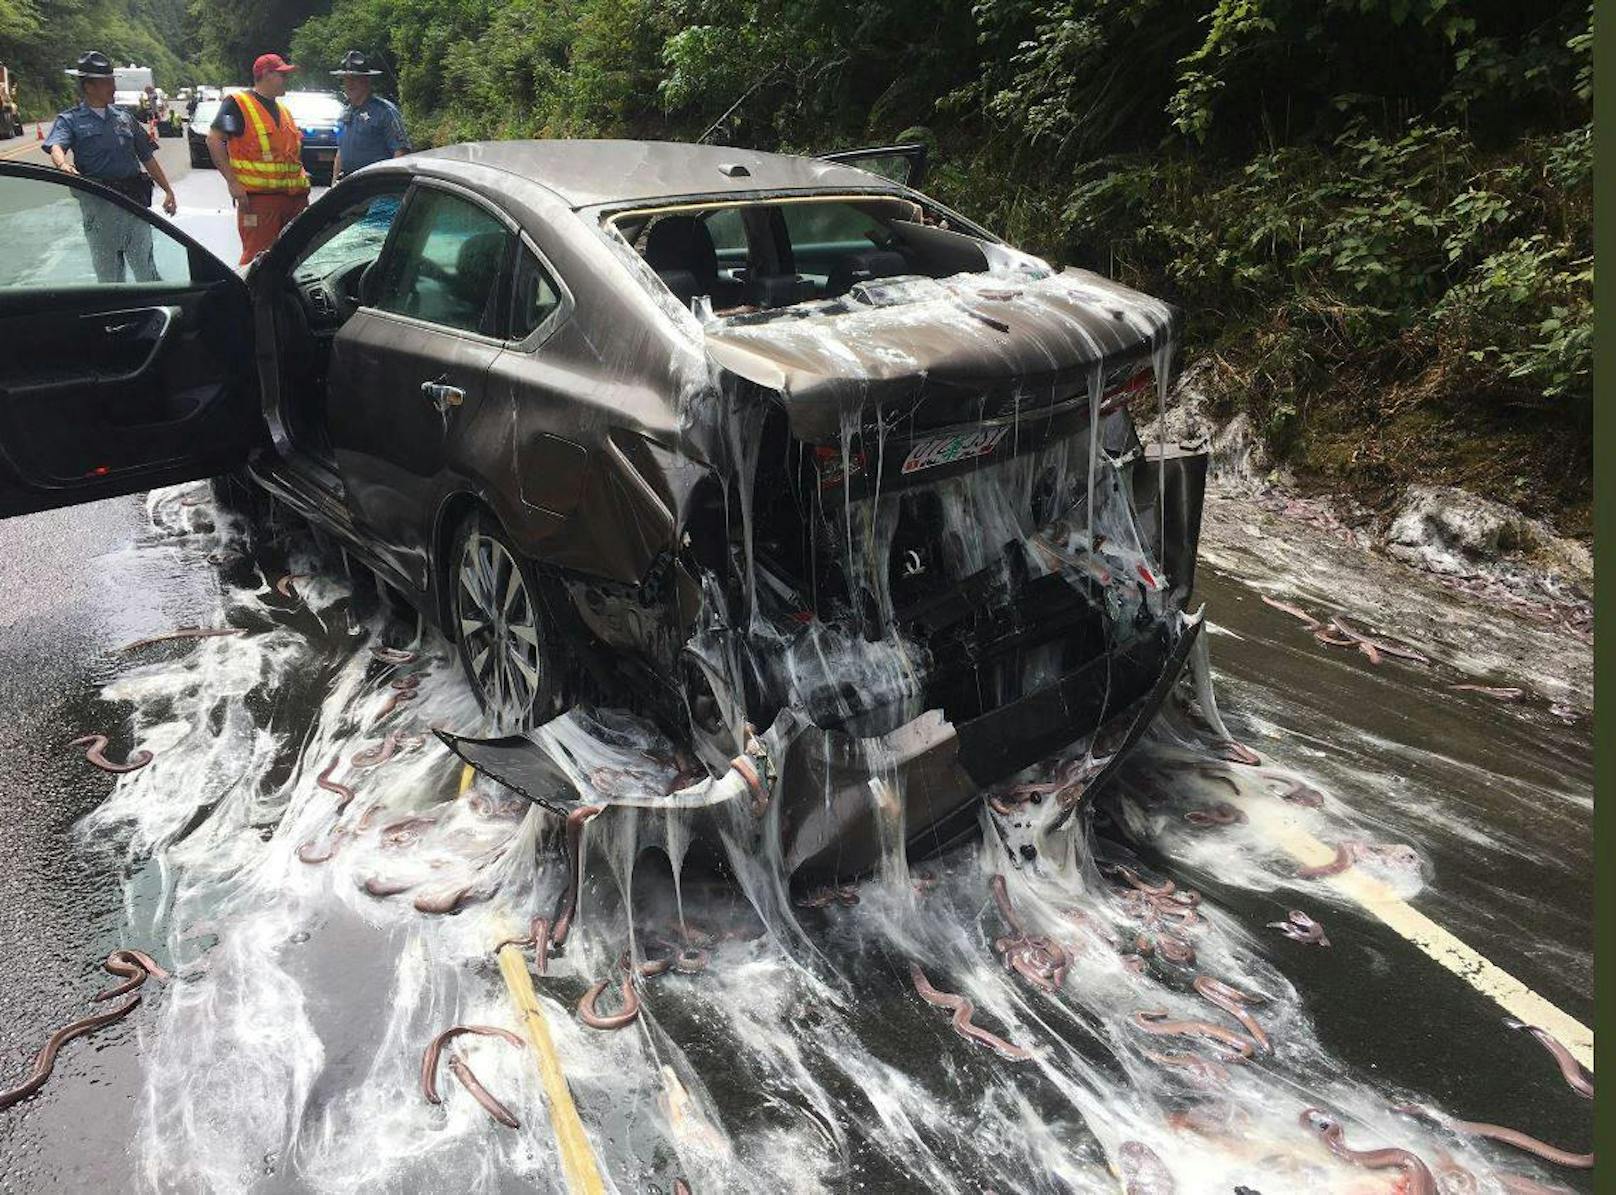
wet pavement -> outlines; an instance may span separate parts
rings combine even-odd
[[[6,779],[0,942],[9,963],[0,998],[0,1054],[9,1083],[52,1029],[88,1012],[108,949],[142,945],[181,972],[125,1021],[67,1046],[44,1092],[0,1114],[0,1167],[16,1190],[73,1190],[113,1181],[167,1189],[554,1188],[559,1174],[526,1060],[475,1046],[478,1073],[530,1126],[512,1135],[461,1098],[436,1122],[414,1104],[413,1076],[425,1038],[454,1019],[512,1023],[496,978],[478,959],[506,911],[479,905],[445,921],[363,895],[356,883],[393,857],[384,849],[314,868],[286,859],[330,825],[311,773],[382,734],[388,679],[364,648],[411,638],[293,529],[252,558],[205,559],[219,548],[204,490],[112,502],[1,523],[0,772]],[[711,1172],[759,1176],[774,1158],[794,1171],[788,1189],[1116,1190],[1105,1163],[1129,1131],[1173,1165],[1180,1191],[1387,1190],[1396,1172],[1322,1171],[1293,1115],[1259,1111],[1289,1085],[1358,1115],[1348,1141],[1368,1149],[1390,1130],[1373,1105],[1412,1099],[1466,1119],[1504,1123],[1574,1150],[1590,1141],[1589,1104],[1571,1092],[1536,1041],[1505,1028],[1503,1009],[1342,893],[1297,882],[1261,836],[1276,824],[1253,781],[1171,771],[1179,747],[1161,735],[1147,743],[1105,809],[1095,851],[1200,890],[1215,926],[1199,945],[1205,966],[1274,995],[1275,1064],[1241,1070],[1228,1103],[1191,1104],[1115,1053],[1137,995],[1107,949],[1074,957],[1071,1004],[1042,1006],[1015,994],[983,944],[1001,932],[972,850],[946,860],[920,920],[894,890],[866,882],[860,906],[797,912],[803,936],[826,965],[790,975],[741,917],[704,974],[652,980],[656,1018],[642,1037],[579,1029],[570,1008],[616,947],[589,939],[541,986],[586,1123],[619,1190],[666,1189],[681,1165],[695,1179],[702,1148],[655,1143],[668,1120],[656,1065],[676,1068],[730,1160]],[[1223,716],[1238,738],[1330,796],[1318,834],[1412,845],[1422,861],[1411,904],[1574,1019],[1593,1023],[1590,725],[1550,715],[1546,696],[1509,704],[1449,689],[1461,674],[1328,648],[1259,597],[1255,584],[1292,599],[1331,590],[1360,625],[1380,624],[1352,600],[1353,555],[1311,559],[1305,580],[1257,571],[1214,517],[1199,583],[1214,624],[1210,644]],[[377,773],[337,773],[396,814],[437,814],[458,774],[430,743]],[[907,979],[907,958],[925,959],[931,983],[977,997],[976,1024],[1040,1047],[1024,1072],[949,1034],[947,1013],[919,1004]],[[428,646],[420,716],[464,727],[476,719],[446,653]],[[70,739],[104,730],[112,758],[155,744],[160,765],[118,782],[86,765]],[[1190,832],[1176,803],[1230,797],[1253,814],[1251,825]],[[131,639],[227,618],[247,636],[121,653]],[[1307,947],[1264,927],[1298,907],[1319,918],[1332,945]],[[671,909],[665,864],[633,868],[636,907]],[[715,929],[745,904],[710,897],[692,873],[681,898]],[[1492,1147],[1492,1163],[1591,1191],[1589,1173],[1533,1169],[1523,1155]],[[498,811],[453,830],[502,853]],[[530,817],[500,867],[531,854]],[[273,583],[288,571],[315,574],[282,597]],[[1170,1108],[1171,1135],[1149,1137],[1156,1113]],[[610,896],[590,891],[596,917],[610,923]],[[1473,615],[1451,603],[1440,617],[1457,625]],[[1016,888],[1025,916],[1040,894]],[[624,859],[607,836],[601,862]]]
[[[233,208],[222,177],[210,167],[192,168],[184,139],[167,138],[159,142],[159,159],[175,189],[179,209],[171,222],[227,264],[236,264],[240,249]],[[9,214],[0,223],[0,252],[26,262],[34,259],[47,260],[61,248],[36,234],[40,225],[37,213]],[[0,142],[0,159],[40,166],[50,165],[30,132],[27,141]],[[178,269],[177,259],[159,244],[158,261],[163,270]],[[311,201],[324,194],[327,188],[317,186],[311,190]],[[61,224],[47,221],[43,226],[54,230]],[[153,207],[153,214],[161,217],[160,204]]]

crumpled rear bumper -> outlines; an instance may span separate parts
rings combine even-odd
[[[810,877],[855,876],[872,870],[879,862],[884,836],[895,832],[894,801],[903,807],[902,836],[910,858],[939,854],[967,839],[977,827],[977,801],[982,789],[1074,743],[1092,738],[1109,761],[1086,789],[1091,794],[1104,783],[1150,723],[1182,671],[1202,626],[1198,618],[1183,618],[1175,632],[1162,625],[1025,696],[970,721],[953,724],[934,708],[883,736],[863,737],[817,727],[794,711],[785,711],[769,733],[782,858],[786,874]],[[482,773],[561,815],[585,800],[540,746],[525,736],[480,739],[437,732],[454,753]],[[640,796],[630,804],[714,811],[734,799],[763,791],[744,768],[657,800]]]
[[[1089,794],[1105,782],[1154,717],[1182,671],[1201,628],[1200,620],[1185,619],[1175,635],[1163,626],[1025,696],[969,721],[953,724],[934,708],[886,735],[864,739],[804,723],[794,728],[777,763],[783,859],[788,874],[855,875],[871,870],[879,860],[881,837],[876,802],[896,796],[904,807],[903,833],[911,858],[944,852],[975,832],[977,799],[984,788],[1092,734],[1110,753],[1110,761],[1088,787]]]

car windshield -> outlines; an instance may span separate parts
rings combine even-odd
[[[200,101],[191,122],[199,127],[209,127],[216,117],[221,104],[220,99]]]
[[[330,274],[351,263],[374,260],[379,255],[401,203],[401,195],[383,194],[360,202],[334,224],[331,232],[299,262],[295,269],[295,277],[300,282],[307,282]]]
[[[704,298],[715,316],[770,319],[787,310],[800,314],[836,315],[860,305],[886,305],[935,295],[936,280],[959,274],[995,272],[1016,257],[1041,275],[1048,267],[991,242],[972,230],[951,228],[949,218],[907,198],[875,196],[786,197],[769,203],[686,205],[673,209],[620,213],[608,221],[654,271],[659,281],[684,307]]]
[[[288,92],[283,99],[298,124],[323,123],[334,123],[340,116],[344,106],[344,98],[333,93],[319,92]]]

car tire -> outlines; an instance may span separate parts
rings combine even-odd
[[[562,711],[562,656],[536,568],[512,544],[505,532],[490,515],[480,512],[470,516],[460,525],[446,568],[450,613],[463,674],[497,733],[515,734],[540,724]]]

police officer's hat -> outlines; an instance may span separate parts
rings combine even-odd
[[[364,53],[359,50],[351,50],[343,57],[341,68],[330,72],[333,76],[379,76],[382,72],[378,70],[369,68],[368,61]]]
[[[77,61],[77,69],[67,69],[64,73],[70,76],[81,78],[112,78],[114,74],[114,66],[106,54],[98,51],[90,51],[80,55]]]

